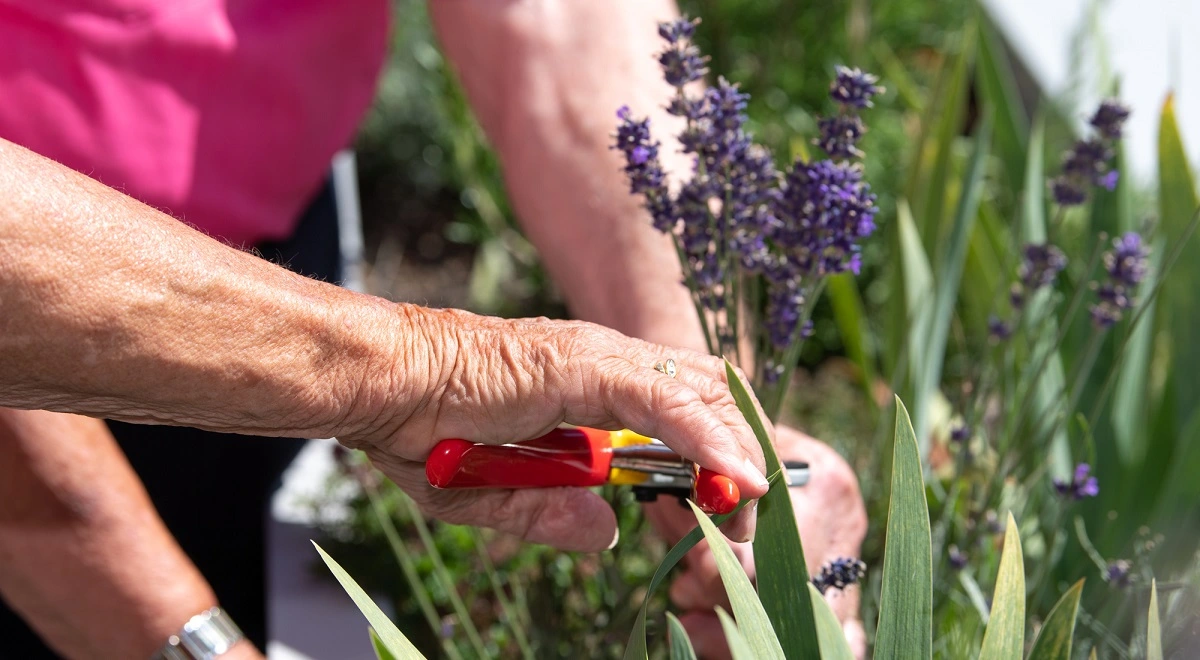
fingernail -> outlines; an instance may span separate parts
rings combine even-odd
[[[754,484],[760,488],[764,489],[768,488],[769,483],[765,477],[749,458],[745,458],[743,463],[746,473],[753,480]]]
[[[615,531],[612,539],[606,550],[612,550],[617,544],[619,540],[620,535],[619,526]]]
[[[746,514],[752,522],[750,529],[744,542],[753,542],[755,538],[757,529],[757,512],[758,500],[755,500],[745,507]]]

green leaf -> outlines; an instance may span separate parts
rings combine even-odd
[[[1025,585],[1023,561],[1019,532],[1010,511],[1008,518],[1004,542],[991,611],[980,654],[980,660],[1020,660],[1024,647],[1025,605]]]
[[[913,374],[913,384],[915,392],[916,374],[922,365],[926,363],[925,342],[932,316],[934,283],[931,268],[907,201],[902,198],[897,201],[897,219],[900,257],[907,325],[897,336],[907,336],[908,363]]]
[[[841,623],[822,594],[818,591],[811,581],[808,585],[815,615],[822,660],[854,660],[855,657],[848,644]]]
[[[670,571],[704,536],[703,530],[698,525],[667,552],[646,588],[646,594],[630,635],[624,655],[624,660],[645,660],[648,656],[646,641],[646,622],[651,596]],[[711,518],[713,525],[718,526],[743,508],[749,500],[742,500],[734,511],[728,514],[716,515]],[[771,479],[780,480],[776,474]]]
[[[1015,76],[1006,57],[1005,49],[997,30],[990,20],[981,21],[977,73],[984,105],[995,109],[997,121],[996,141],[997,151],[1004,161],[1004,167],[1014,184],[1020,181],[1024,164],[1029,128],[1029,122],[1023,108]]]
[[[670,612],[666,612],[668,624],[669,636],[670,660],[696,660],[695,652],[686,630],[676,616]]]
[[[315,548],[327,566],[358,608],[367,619],[381,644],[397,660],[424,659],[424,657],[398,629],[388,616],[382,612],[366,593],[342,567],[325,552],[320,546],[313,542]]]
[[[934,155],[933,166],[923,187],[908,187],[908,196],[913,200],[915,217],[923,239],[925,251],[932,254],[943,237],[942,230],[944,211],[947,199],[947,191],[951,189],[950,181],[954,148],[963,127],[963,115],[966,110],[972,64],[976,51],[977,21],[973,20],[963,29],[958,53],[949,77],[939,81],[940,102],[937,106],[936,123],[936,134],[932,136],[932,145],[926,145],[923,139],[921,151],[932,147]]]
[[[1029,302],[1025,318],[1033,321],[1034,327],[1026,326],[1034,356],[1042,356],[1053,350],[1035,384],[1034,389],[1032,419],[1048,418],[1053,419],[1066,414],[1063,393],[1065,389],[1065,376],[1061,359],[1054,344],[1059,332],[1057,319],[1053,313],[1052,291],[1044,289],[1035,293]],[[1045,215],[1045,196],[1046,184],[1044,168],[1045,117],[1039,113],[1030,132],[1023,190],[1024,207],[1021,216],[1022,241],[1030,243],[1045,243],[1048,239]],[[1066,428],[1055,424],[1050,443],[1051,474],[1064,476],[1069,472],[1071,459]]]
[[[1035,641],[1027,660],[1071,660],[1073,636],[1084,580],[1079,580],[1057,602],[1048,616]]]
[[[1146,417],[1150,408],[1148,380],[1154,339],[1154,325],[1151,321],[1155,315],[1156,298],[1146,302],[1146,318],[1137,324],[1125,346],[1113,395],[1110,417],[1118,459],[1127,467],[1140,466],[1146,455],[1148,447],[1171,443],[1173,439],[1147,437],[1148,424]],[[1164,254],[1169,247],[1161,238],[1154,242],[1147,264],[1147,272],[1139,291],[1152,292],[1158,284]]]
[[[913,403],[916,416],[915,432],[921,455],[925,456],[929,441],[930,402],[940,382],[947,341],[963,272],[970,237],[977,219],[991,132],[991,116],[986,111],[977,132],[970,163],[965,174],[950,234],[936,270],[936,288],[932,313],[927,335],[921,336],[927,341],[923,363],[915,363],[917,376]]]
[[[907,410],[897,396],[894,451],[881,592],[874,658],[878,660],[932,658],[932,553],[929,515],[916,439]]]
[[[777,658],[783,660],[785,656],[767,615],[748,576],[724,536],[700,509],[689,500],[690,505],[708,543],[738,623],[738,627],[757,658]]]
[[[756,537],[753,543],[759,597],[786,657],[792,659],[819,659],[820,655],[816,626],[810,598],[806,598],[803,586],[810,580],[790,495],[785,481],[779,478],[771,486],[767,494],[759,500]],[[758,439],[766,461],[767,474],[771,475],[782,472],[782,467],[747,387],[738,377],[730,363],[726,360],[726,375],[734,399]],[[734,610],[740,621],[741,614]]]
[[[859,380],[866,396],[866,400],[872,409],[876,413],[875,399],[870,389],[875,381],[874,359],[869,342],[870,335],[863,303],[855,279],[848,274],[844,273],[827,278],[826,291],[832,307],[835,320],[847,354],[860,371]]]
[[[1156,584],[1156,580],[1152,580],[1150,600],[1147,622],[1147,660],[1163,660],[1163,654],[1159,613]]]
[[[755,655],[746,639],[739,630],[733,619],[718,605],[716,611],[726,638],[733,660],[757,660],[759,656]]]
[[[1195,328],[1200,326],[1200,299],[1195,294],[1200,282],[1200,244],[1191,241],[1183,250],[1164,286],[1162,309],[1170,330],[1172,377],[1177,396],[1177,410],[1188,415],[1200,400],[1200,381],[1194,377],[1200,370],[1200,343],[1193,340]],[[1193,175],[1175,116],[1173,96],[1168,95],[1163,105],[1158,141],[1159,205],[1160,229],[1169,245],[1175,245],[1181,240],[1200,201],[1197,195]]]
[[[368,631],[377,660],[398,660],[385,645],[373,628],[368,627]]]

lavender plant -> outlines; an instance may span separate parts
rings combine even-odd
[[[746,95],[723,77],[701,93],[692,89],[707,73],[706,60],[691,40],[698,21],[685,17],[658,26],[665,46],[658,58],[666,81],[675,89],[666,111],[683,120],[684,129],[676,136],[682,152],[693,157],[690,176],[677,184],[669,180],[661,162],[662,143],[652,136],[648,119],[635,117],[628,107],[619,108],[614,147],[622,152],[631,193],[641,196],[656,229],[672,237],[710,351],[748,367],[753,376],[755,389],[769,417],[776,419],[803,341],[811,332],[811,314],[828,276],[844,272],[858,273],[861,267],[861,242],[875,232],[876,199],[858,161],[864,154],[857,145],[867,129],[860,115],[883,90],[874,75],[840,66],[829,90],[838,112],[820,119],[813,143],[828,156],[814,162],[801,157],[781,172],[768,149],[753,142],[746,130]]]

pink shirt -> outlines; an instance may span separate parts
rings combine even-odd
[[[388,0],[0,0],[0,135],[102,181],[235,245],[288,236],[298,215],[323,180],[334,152],[348,145],[370,100],[386,53],[389,17]]]

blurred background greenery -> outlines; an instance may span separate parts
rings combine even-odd
[[[1166,596],[1168,657],[1200,634],[1195,596],[1200,518],[1199,396],[1192,385],[1200,360],[1189,326],[1200,276],[1197,247],[1186,250],[1157,310],[1135,334],[1127,326],[1110,333],[1096,359],[1096,378],[1080,393],[1079,411],[1098,411],[1083,425],[1069,419],[1042,444],[1018,443],[1019,464],[950,471],[949,420],[978,377],[981,356],[989,354],[987,323],[1015,270],[1019,243],[1028,237],[1031,165],[1053,174],[1080,121],[1071,98],[1045,98],[984,13],[967,0],[911,0],[798,3],[781,0],[682,0],[682,10],[703,19],[695,41],[712,59],[711,68],[750,92],[751,131],[783,160],[801,152],[815,131],[814,114],[829,110],[828,82],[837,63],[877,72],[888,91],[868,117],[866,173],[879,196],[881,232],[866,245],[863,277],[834,283],[818,309],[784,419],[832,444],[852,463],[860,479],[872,523],[862,558],[878,567],[886,520],[890,391],[908,401],[930,460],[930,508],[935,524],[935,656],[958,658],[977,648],[1000,549],[999,536],[987,530],[999,508],[1013,509],[1025,538],[1031,628],[1073,581],[1086,577],[1078,649],[1096,648],[1102,657],[1136,657],[1137,612],[1144,612],[1150,574]],[[565,308],[513,220],[498,165],[433,40],[422,0],[397,0],[392,55],[374,107],[357,141],[370,291],[394,299],[496,314],[566,316]],[[381,483],[376,494],[412,555],[435,618],[403,580],[368,492],[349,495],[351,518],[327,525],[322,543],[366,587],[391,596],[404,629],[430,657],[475,656],[470,626],[491,656],[520,656],[507,615],[524,622],[538,657],[619,657],[644,586],[663,552],[625,493],[608,493],[623,516],[620,550],[597,557],[515,546],[503,538],[416,519],[400,493]],[[1160,143],[1168,188],[1140,190],[1126,176],[1116,191],[1050,223],[1049,235],[1072,259],[1057,296],[1086,287],[1092,272],[1086,267],[1101,232],[1154,229],[1157,250],[1179,238],[1196,201],[1187,161]],[[955,289],[944,350],[914,365],[923,348],[910,332],[922,310],[915,309],[913,255],[923,261],[930,290]],[[1092,462],[1102,495],[1069,508],[1056,503],[1046,475],[1067,469],[1072,461]],[[1082,359],[1088,336],[1085,319],[1067,319],[1057,358],[1068,374]],[[969,215],[961,274],[941,268],[954,229]],[[1131,560],[1135,579],[1125,587],[1103,580],[1108,561]],[[864,588],[863,617],[870,635],[877,615],[878,571]],[[909,207],[920,245],[903,247],[897,221],[899,209]],[[919,373],[934,359],[941,373],[932,389],[922,388]],[[970,557],[962,571],[949,565],[952,542]],[[352,456],[341,479],[367,478]],[[1115,91],[1116,80],[1100,80],[1087,94]],[[450,590],[459,591],[470,611],[456,610]],[[976,190],[979,198],[963,212],[964,191]]]

